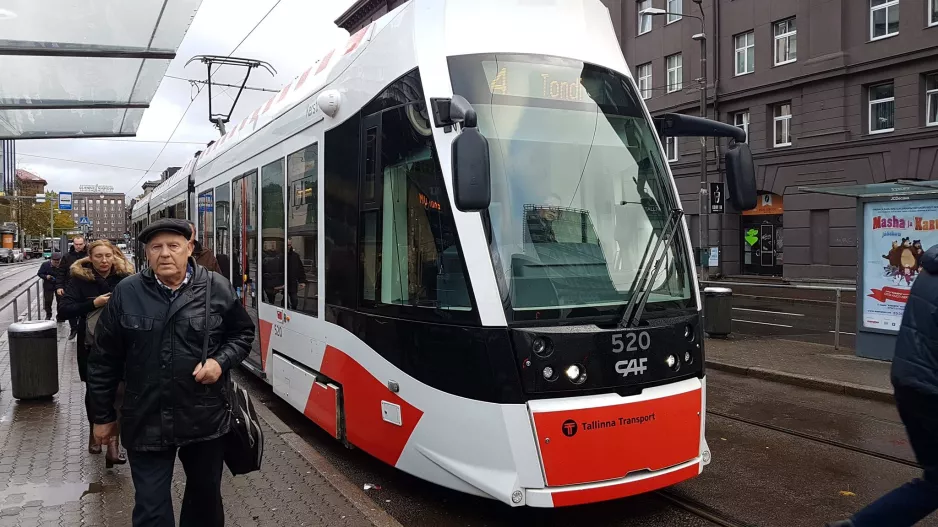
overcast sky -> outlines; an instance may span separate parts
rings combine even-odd
[[[33,140],[17,142],[17,166],[35,173],[49,182],[47,189],[58,191],[77,191],[80,184],[110,185],[130,199],[142,192],[141,186],[144,180],[155,180],[166,167],[182,165],[209,141],[219,138],[219,132],[208,122],[208,98],[205,89],[199,94],[189,109],[185,111],[196,91],[187,81],[164,78],[149,108],[145,113],[136,138],[104,140]],[[277,76],[256,69],[247,85],[278,90],[295,78],[349,34],[332,22],[352,4],[353,0],[281,0],[272,12],[235,52],[234,56],[265,60],[276,68]],[[278,0],[204,0],[166,74],[191,79],[205,79],[206,67],[199,62],[183,67],[192,56],[204,54],[228,55]],[[245,90],[239,100],[231,121],[232,127],[275,94]],[[244,69],[222,68],[215,82],[240,83]],[[213,92],[214,100],[226,112],[237,89],[214,88],[228,93]],[[86,164],[45,159],[49,157],[94,163]],[[106,167],[100,165],[131,168],[136,170]],[[171,142],[160,153],[172,133]],[[143,172],[152,165],[151,173]]]

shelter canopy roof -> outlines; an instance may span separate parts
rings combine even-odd
[[[133,136],[198,8],[202,0],[13,0],[0,3],[0,123],[0,139],[72,138],[89,137]]]

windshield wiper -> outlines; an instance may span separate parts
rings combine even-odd
[[[684,212],[673,208],[652,253],[646,253],[652,255],[653,261],[652,266],[644,266],[645,258],[643,258],[640,275],[634,289],[635,293],[630,298],[619,324],[620,327],[633,327],[640,319],[658,273],[679,228]],[[659,256],[658,251],[663,244],[663,250]]]

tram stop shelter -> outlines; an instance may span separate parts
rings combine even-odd
[[[78,138],[134,136],[143,117],[202,0],[99,0],[80,2],[72,0],[13,0],[0,3],[0,139]]]
[[[857,257],[856,356],[890,361],[894,355],[896,338],[911,286],[921,270],[919,260],[924,251],[938,244],[938,181],[900,180],[895,182],[835,187],[799,187],[798,191],[857,198]]]

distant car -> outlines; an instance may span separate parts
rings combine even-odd
[[[12,249],[12,253],[14,258],[14,262],[21,262],[25,260],[25,252],[21,249]]]
[[[12,250],[7,248],[0,248],[0,262],[10,263],[14,262],[15,257]]]

